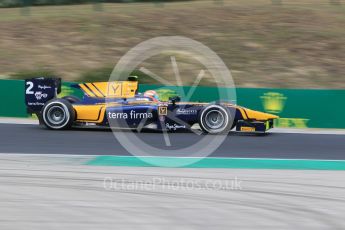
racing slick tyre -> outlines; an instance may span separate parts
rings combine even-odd
[[[44,125],[44,122],[42,116],[40,112],[36,113],[35,113],[38,119],[39,123],[39,125]]]
[[[62,97],[62,99],[64,99],[71,103],[72,104],[77,103],[81,101],[80,98],[79,98],[75,96],[70,95],[68,96]]]
[[[205,133],[214,134],[225,134],[229,132],[231,130],[232,126],[232,122],[231,115],[228,110],[224,107],[220,105],[214,104],[215,105],[210,105],[204,108],[201,112],[199,116],[199,125],[201,128]]]
[[[70,129],[75,119],[75,111],[70,102],[64,99],[53,99],[49,101],[48,101],[43,108],[41,114],[44,125],[48,128],[57,130],[62,129]]]

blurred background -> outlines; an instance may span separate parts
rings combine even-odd
[[[236,86],[254,88],[270,87],[279,88],[314,88],[345,89],[345,0],[265,0],[165,1],[103,0],[0,0],[0,79],[22,79],[34,76],[58,76],[67,81],[98,81],[107,80],[117,61],[131,48],[141,42],[154,37],[176,35],[189,37],[203,43],[217,53],[231,70]],[[184,84],[189,85],[188,76],[196,76],[201,69],[182,53],[175,55],[183,76]],[[147,68],[165,78],[174,77],[167,53],[166,58],[156,58],[147,63]],[[142,83],[154,83],[152,79],[137,71]],[[202,84],[213,85],[212,80],[205,79]]]

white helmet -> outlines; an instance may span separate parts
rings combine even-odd
[[[149,97],[150,98],[154,101],[159,101],[159,97],[156,91],[152,90],[147,90],[149,91],[145,91],[144,94],[145,97]]]

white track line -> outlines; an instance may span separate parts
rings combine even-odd
[[[39,124],[38,120],[25,118],[0,118],[0,124]]]
[[[325,159],[319,159],[297,158],[254,158],[232,157],[185,157],[181,156],[177,157],[169,156],[144,156],[122,155],[96,155],[92,154],[88,155],[78,154],[67,154],[53,153],[49,154],[45,153],[42,154],[38,153],[37,154],[33,153],[0,153],[0,161],[4,157],[26,157],[30,158],[31,157],[36,158],[34,157],[42,158],[77,158],[81,159],[90,160],[96,157],[105,156],[123,158],[150,158],[183,159],[213,159],[236,160],[253,160],[264,161],[268,160],[273,161],[304,161],[339,162],[344,162],[345,160]]]
[[[274,128],[268,132],[273,133],[280,133],[299,134],[316,134],[333,135],[345,135],[345,129],[324,129],[310,128],[304,129],[286,128]]]

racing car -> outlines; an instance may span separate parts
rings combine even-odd
[[[25,101],[28,113],[37,115],[40,123],[53,130],[69,129],[76,126],[88,126],[92,125],[116,128],[128,128],[133,129],[152,128],[158,130],[164,130],[172,132],[184,129],[191,129],[196,123],[204,133],[215,134],[220,134],[228,132],[234,128],[238,131],[245,132],[263,133],[272,128],[277,116],[249,109],[226,102],[205,103],[195,102],[182,102],[179,96],[169,98],[169,101],[161,101],[155,91],[151,90],[144,93],[138,93],[138,83],[137,78],[131,77],[124,81],[84,83],[71,85],[81,90],[85,96],[81,99],[72,95],[61,98],[57,97],[61,90],[61,79],[57,78],[34,78],[25,80]]]

